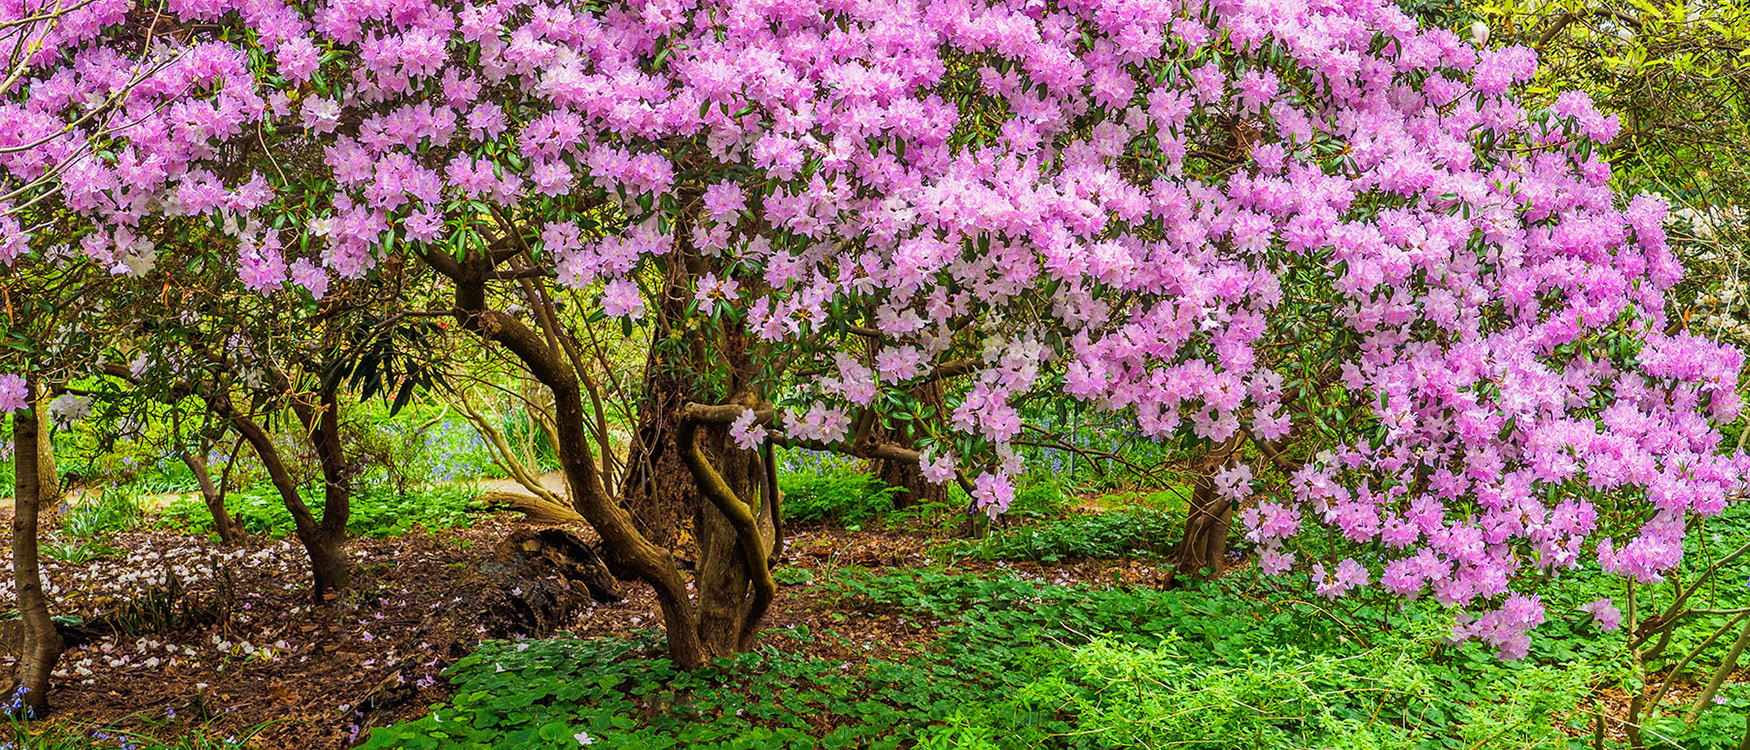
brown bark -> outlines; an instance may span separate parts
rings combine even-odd
[[[489,637],[506,638],[519,636],[546,637],[570,623],[576,613],[592,600],[604,603],[621,601],[623,596],[620,585],[588,546],[571,531],[561,528],[517,530],[501,542],[495,551],[493,561],[482,569],[496,576],[495,590],[487,594],[481,619]]]
[[[322,603],[329,592],[346,588],[350,582],[350,574],[343,548],[348,499],[345,483],[332,481],[339,466],[330,466],[329,451],[338,447],[337,417],[330,417],[331,421],[315,420],[325,432],[318,436],[318,430],[311,430],[312,441],[318,441],[317,453],[322,458],[328,505],[321,521],[317,520],[303,499],[295,481],[266,430],[252,418],[237,409],[222,385],[212,384],[204,389],[203,396],[216,415],[228,421],[257,455],[287,509],[293,517],[295,532],[310,558],[313,581],[313,600]],[[325,403],[334,401],[331,392]],[[339,534],[330,532],[338,525]]]
[[[675,328],[683,318],[688,299],[685,271],[678,269],[665,278],[663,296],[655,312],[650,345],[647,350],[637,428],[630,446],[619,493],[643,533],[654,542],[674,549],[684,548],[693,540],[694,522],[707,505],[682,458],[676,442],[681,410],[690,400],[687,388],[674,371],[677,367],[697,370],[699,353],[691,352],[691,361],[675,361],[657,344],[676,334]]]
[[[773,531],[770,515],[760,511],[764,473],[758,452],[742,450],[727,439],[727,427],[715,424],[705,437],[720,458],[713,464],[700,444],[696,409],[682,414],[679,438],[687,468],[711,504],[710,512],[699,515],[700,563],[698,569],[701,641],[714,656],[748,649],[775,594],[768,555],[772,548]]]
[[[730,393],[743,393],[755,375],[744,332],[732,325],[718,329],[713,340],[705,330],[690,330],[681,324],[689,294],[688,279],[704,274],[704,265],[683,236],[676,253],[680,262],[666,281],[648,351],[638,429],[621,486],[621,498],[645,535],[672,549],[684,548],[689,538],[696,553],[693,563],[699,640],[708,656],[723,656],[749,647],[770,597],[761,602],[760,575],[769,576],[768,554],[776,548],[776,518],[765,499],[766,467],[757,451],[743,451],[727,439],[726,424],[687,425],[683,416],[690,403],[703,397],[690,391],[684,372],[705,372],[720,364],[728,364]],[[690,344],[679,354],[656,343],[671,336],[685,337]],[[754,532],[747,534],[736,511],[724,508],[749,510]],[[757,574],[745,544],[760,544]],[[712,494],[718,488],[734,500],[727,506]],[[757,404],[758,398],[744,393],[743,404]]]
[[[587,522],[573,508],[557,504],[535,496],[512,492],[490,491],[479,496],[474,500],[486,508],[511,510],[523,514],[527,521],[535,524],[561,526],[579,526]]]
[[[346,526],[350,516],[351,474],[340,437],[336,382],[327,382],[319,389],[317,406],[313,407],[294,399],[293,407],[308,433],[317,453],[324,481],[324,507],[321,522],[307,532],[301,526],[298,533],[310,554],[315,587],[314,596],[320,602],[327,592],[346,590],[350,585],[350,566],[345,554]]]
[[[40,717],[48,710],[49,677],[64,648],[64,642],[51,619],[41,577],[38,542],[39,518],[42,501],[39,462],[40,412],[34,406],[37,389],[33,377],[28,389],[33,405],[14,412],[15,506],[11,544],[17,600],[24,629],[23,647],[15,676],[3,695],[6,701],[18,699],[21,707]]]
[[[1213,476],[1236,461],[1245,437],[1241,433],[1213,447],[1199,462],[1182,541],[1177,551],[1174,575],[1200,580],[1207,580],[1219,576],[1225,560],[1234,504],[1217,493]]]
[[[707,665],[712,657],[746,647],[765,608],[749,572],[770,578],[764,564],[771,537],[756,539],[751,553],[742,540],[757,536],[758,527],[771,525],[772,515],[762,509],[754,515],[756,535],[747,535],[738,513],[735,520],[723,516],[722,508],[736,505],[697,502],[678,489],[705,477],[700,471],[662,471],[666,464],[659,455],[666,441],[651,441],[645,451],[643,476],[649,480],[643,498],[660,514],[654,523],[648,511],[642,522],[616,495],[635,498],[629,505],[637,507],[637,494],[628,486],[640,479],[628,471],[621,490],[611,493],[591,444],[583,376],[566,355],[518,319],[487,305],[486,284],[496,263],[515,252],[495,245],[460,259],[434,252],[422,257],[435,270],[455,282],[454,316],[462,328],[514,354],[531,375],[552,392],[556,448],[575,508],[601,536],[603,551],[614,559],[611,562],[652,586],[663,615],[670,658],[686,669]],[[651,539],[679,528],[680,510],[675,505],[691,502],[708,510],[694,514],[701,561],[697,566],[698,603],[689,594],[671,549]],[[758,480],[765,468],[748,451],[727,455],[721,446],[726,423],[713,425],[706,439],[718,461],[728,462],[717,478],[733,494],[760,497]],[[671,408],[641,419],[657,436],[672,430],[679,437],[678,413],[684,405],[678,398]],[[738,338],[724,342],[731,358],[732,385],[747,383],[745,358],[734,359],[740,345]],[[657,388],[685,397],[678,380],[675,388]],[[646,393],[646,408],[662,393]],[[679,462],[686,451],[666,451]],[[692,254],[684,247],[675,254],[684,259]],[[762,561],[758,566],[749,563],[755,554]],[[694,442],[676,440],[675,448]]]
[[[461,327],[505,348],[522,362],[531,375],[552,391],[555,400],[553,414],[558,441],[555,446],[575,507],[601,537],[604,545],[629,571],[652,586],[662,612],[671,660],[687,668],[702,666],[710,660],[698,636],[694,609],[671,551],[652,542],[640,532],[630,512],[608,495],[589,443],[584,400],[577,372],[533,331],[516,318],[486,305],[486,282],[492,260],[476,255],[462,262],[438,253],[425,254],[426,263],[455,282],[454,314]]]
[[[247,536],[236,521],[224,506],[224,493],[213,483],[204,452],[198,451],[183,451],[180,458],[197,480],[203,500],[211,515],[215,531],[225,546],[235,546],[246,542]]]
[[[676,442],[680,411],[688,399],[683,385],[667,371],[658,352],[652,347],[647,360],[644,396],[620,489],[621,501],[632,515],[639,531],[654,543],[677,550],[685,548],[693,541],[693,522],[704,504],[698,489],[682,460]]]

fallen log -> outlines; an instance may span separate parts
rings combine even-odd
[[[518,529],[501,542],[495,550],[494,559],[482,566],[482,572],[499,577],[486,603],[483,620],[490,634],[496,637],[544,637],[568,625],[575,614],[591,600],[599,602],[617,602],[624,598],[619,583],[591,548],[574,533],[564,528]]]
[[[573,509],[535,496],[512,492],[490,491],[475,498],[475,503],[487,509],[500,510],[509,510],[521,513],[532,523],[544,525],[565,526],[585,526],[586,520]]]

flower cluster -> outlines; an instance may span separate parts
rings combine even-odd
[[[1686,516],[1717,513],[1750,464],[1722,454],[1716,423],[1735,418],[1740,352],[1668,330],[1662,295],[1681,275],[1663,232],[1665,206],[1650,198],[1618,199],[1599,148],[1619,127],[1579,94],[1535,110],[1514,93],[1538,65],[1530,49],[1481,50],[1447,30],[1422,30],[1392,2],[1300,3],[1283,0],[976,0],[685,4],[636,0],[588,10],[533,0],[333,0],[308,6],[265,0],[172,3],[165,11],[191,29],[141,48],[107,41],[146,10],[102,0],[56,14],[31,1],[0,8],[0,43],[35,52],[0,101],[0,176],[51,191],[91,225],[79,252],[117,273],[148,273],[154,250],[139,229],[154,221],[209,221],[236,236],[239,282],[269,294],[291,282],[320,298],[332,276],[360,278],[391,258],[477,257],[501,224],[518,222],[562,283],[598,292],[603,313],[630,321],[661,307],[672,291],[644,281],[675,276],[707,312],[727,311],[799,381],[780,423],[792,438],[829,443],[845,439],[855,413],[948,370],[964,376],[926,475],[945,481],[964,471],[981,506],[997,512],[1013,497],[1020,398],[1045,387],[1129,417],[1147,437],[1315,441],[1326,449],[1265,498],[1239,467],[1220,475],[1220,495],[1249,504],[1241,516],[1267,571],[1292,567],[1291,539],[1315,523],[1388,553],[1314,571],[1321,592],[1333,597],[1377,581],[1391,592],[1480,609],[1459,631],[1518,654],[1543,605],[1512,590],[1516,574],[1573,567],[1592,555],[1609,571],[1653,581],[1679,561]],[[1333,336],[1351,354],[1329,378],[1307,376],[1277,352],[1307,336]],[[1601,494],[1644,500],[1648,519],[1633,539],[1593,541]],[[1341,426],[1308,419],[1299,394],[1340,388],[1366,407]],[[270,143],[289,157],[264,170],[227,163],[227,142]],[[1312,327],[1283,324],[1308,289],[1327,312]],[[606,203],[629,220],[603,226],[583,216]],[[221,15],[249,28],[221,38],[204,32]],[[0,263],[34,251],[7,241]]]
[[[12,374],[0,375],[0,414],[8,413],[25,409],[29,404],[28,384],[22,376]]]

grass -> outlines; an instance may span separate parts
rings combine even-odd
[[[194,728],[171,740],[158,739],[150,734],[119,729],[113,724],[102,725],[88,722],[58,722],[50,724],[36,724],[26,718],[14,716],[0,721],[0,750],[155,750],[243,750],[249,747],[251,740],[273,722],[256,726],[240,735],[219,739],[201,728]],[[140,723],[160,728],[168,726],[177,720],[172,710],[166,717],[139,715]]]

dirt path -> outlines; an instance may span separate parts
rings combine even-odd
[[[529,490],[514,479],[504,478],[502,479],[487,479],[467,480],[478,484],[483,492],[506,492],[528,494]],[[549,491],[561,496],[568,496],[568,491],[563,473],[558,471],[543,473],[539,478],[540,484]]]

